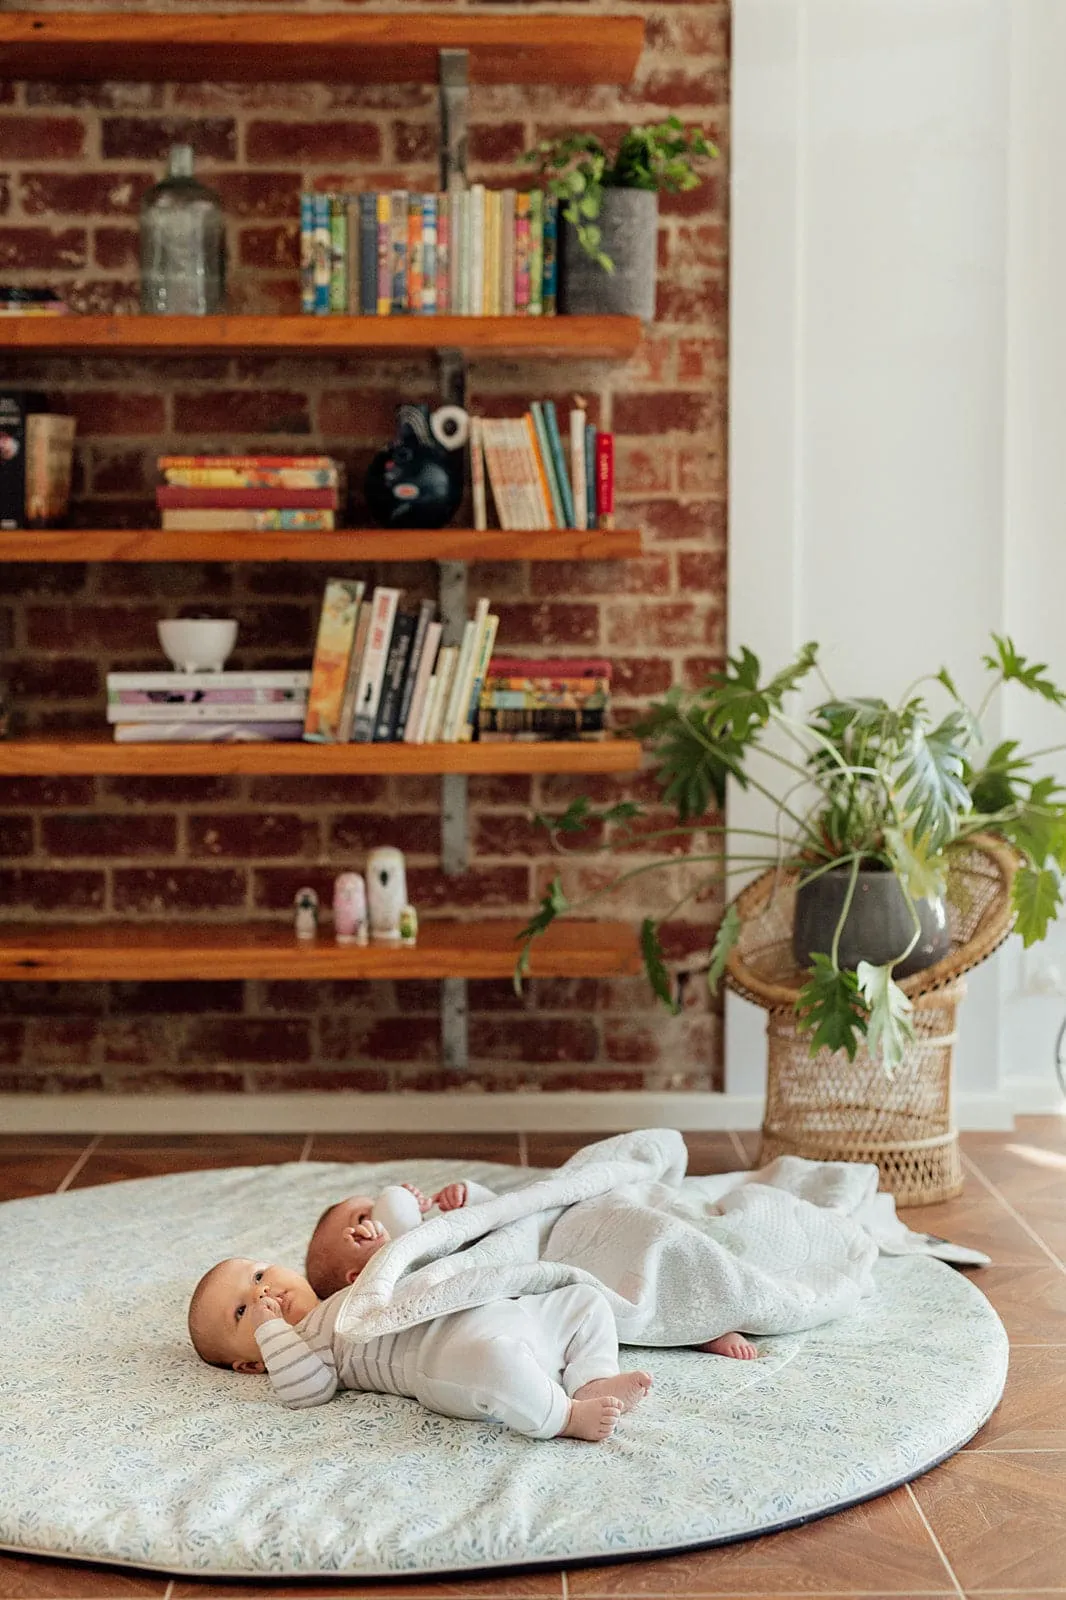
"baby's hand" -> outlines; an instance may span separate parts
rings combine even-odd
[[[246,1314],[253,1329],[261,1326],[272,1319],[284,1317],[279,1301],[269,1295],[265,1295],[250,1305],[247,1309]]]
[[[434,1196],[434,1200],[441,1212],[445,1212],[463,1207],[466,1203],[467,1197],[467,1187],[465,1183],[459,1182],[447,1186],[441,1190]]]
[[[387,1231],[381,1223],[368,1218],[352,1226],[347,1231],[357,1245],[365,1242],[388,1239]]]
[[[419,1204],[420,1211],[424,1214],[429,1210],[433,1202],[431,1199],[426,1197],[417,1187],[409,1183],[404,1183],[401,1187],[410,1192],[417,1200]]]

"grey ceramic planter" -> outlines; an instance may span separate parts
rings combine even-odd
[[[608,272],[582,249],[573,225],[560,219],[560,310],[568,314],[613,314],[635,316],[645,321],[654,320],[656,297],[658,195],[654,192],[635,189],[610,188],[603,190],[600,217],[595,221],[601,230],[601,248],[614,262],[614,272]]]
[[[842,933],[837,954],[841,967],[854,970],[862,960],[878,966],[892,961],[907,947],[913,935],[913,921],[896,875],[888,870],[860,870],[854,896]],[[812,953],[830,954],[834,932],[845,901],[849,876],[847,867],[829,872],[799,888],[796,899],[792,952],[798,966],[808,968]],[[945,904],[942,900],[920,900],[915,903],[923,932],[907,959],[894,969],[893,977],[897,980],[930,966],[947,954],[951,943]]]

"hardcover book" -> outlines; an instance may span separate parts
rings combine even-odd
[[[330,198],[328,194],[314,195],[313,261],[314,309],[316,314],[328,314],[330,307],[330,286],[332,266],[332,247],[330,217]]]
[[[393,624],[401,595],[398,589],[379,586],[375,589],[371,603],[369,633],[358,685],[351,739],[355,742],[373,742],[377,715]]]
[[[279,669],[212,672],[195,673],[195,691],[216,690],[287,690],[308,693],[312,673],[302,669]],[[190,691],[190,674],[176,671],[119,671],[107,673],[106,681],[107,693],[175,691]]]
[[[157,505],[162,509],[196,509],[219,508],[276,510],[282,508],[299,509],[337,510],[338,494],[337,488],[302,489],[256,488],[198,488],[167,484],[156,489]]]
[[[421,659],[426,646],[428,632],[436,607],[434,601],[426,598],[421,602],[401,689],[399,712],[396,718],[393,737],[397,740],[404,740],[408,719],[411,713],[416,682],[420,671]]]
[[[415,615],[408,612],[397,612],[393,625],[373,735],[375,742],[390,742],[394,740],[402,696],[403,686],[417,622]]]
[[[412,191],[408,197],[407,230],[407,262],[405,310],[413,314],[422,314],[423,277],[423,214],[422,195]]]
[[[26,452],[25,519],[29,528],[44,528],[59,525],[68,514],[76,418],[48,413],[30,413],[26,418]]]
[[[438,226],[437,197],[434,192],[422,195],[422,289],[420,310],[425,313],[435,313],[438,309],[437,283],[438,277]]]
[[[165,510],[161,513],[161,526],[164,531],[328,531],[335,527],[336,517],[333,511],[286,509],[253,510],[211,508],[207,509]]]
[[[408,198],[406,189],[392,190],[391,197],[390,310],[390,314],[404,314],[407,309],[407,252],[408,230]]]
[[[348,308],[348,223],[346,197],[336,194],[328,196],[330,219],[330,261],[329,310],[334,313],[345,313]]]
[[[304,738],[314,742],[334,742],[338,737],[338,728],[358,612],[365,584],[361,581],[330,579],[326,586],[313,661]]]
[[[421,733],[424,728],[430,684],[434,674],[443,626],[438,622],[430,622],[427,628],[424,643],[417,666],[412,697],[406,721],[401,731],[398,724],[397,737],[408,743],[421,743]]]
[[[378,310],[378,252],[377,243],[378,221],[378,195],[374,192],[364,192],[358,196],[359,216],[359,265],[358,312],[363,315],[375,315]]]
[[[364,594],[356,625],[339,723],[338,740],[345,743],[351,742],[358,690],[369,631],[372,609],[371,599]]]
[[[275,742],[300,740],[302,727],[298,721],[273,721],[251,722],[213,722],[121,723],[114,726],[114,738],[116,742],[128,743],[141,742]]]
[[[0,529],[11,530],[23,528],[25,524],[26,457],[26,425],[29,414],[47,411],[47,402],[44,394],[11,388],[0,391]]]

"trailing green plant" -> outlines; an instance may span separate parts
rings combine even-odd
[[[561,214],[574,228],[582,248],[608,272],[614,271],[614,262],[601,248],[601,231],[598,225],[604,189],[619,188],[674,192],[690,190],[702,181],[694,165],[699,158],[716,158],[719,152],[700,127],[686,128],[678,117],[672,116],[659,124],[634,126],[622,135],[612,156],[597,135],[575,131],[553,139],[544,139],[523,158],[536,164],[548,190],[560,203]]]
[[[663,956],[659,927],[711,883],[769,865],[794,874],[802,884],[831,871],[847,872],[846,892],[830,950],[815,956],[796,1005],[800,1025],[810,1033],[812,1055],[823,1047],[854,1055],[863,1039],[890,1072],[900,1063],[913,1031],[910,1002],[891,975],[921,936],[915,901],[947,893],[951,857],[978,834],[994,834],[1014,847],[1019,862],[1011,889],[1016,927],[1027,947],[1044,937],[1062,902],[1066,849],[1066,793],[1051,775],[1037,775],[1033,764],[1066,745],[1024,754],[1014,739],[987,746],[981,727],[996,692],[1012,683],[1063,709],[1066,696],[1048,677],[1046,666],[1019,655],[1011,639],[993,635],[993,650],[981,658],[991,680],[976,711],[964,700],[947,669],[915,682],[895,706],[880,698],[840,697],[821,678],[829,696],[804,717],[789,715],[785,703],[817,666],[817,646],[808,643],[787,667],[763,683],[761,663],[745,648],[693,694],[671,689],[635,730],[651,744],[663,799],[678,818],[657,835],[662,839],[686,831],[720,838],[711,853],[684,858],[708,869],[663,918],[645,917],[640,937],[645,968],[656,995],[676,1009],[674,987]],[[846,969],[838,961],[839,942],[862,867],[894,872],[913,920],[913,938],[891,963]],[[611,828],[603,849],[628,849],[657,837],[635,826],[646,812],[631,801],[599,811],[580,798],[560,817],[541,819],[558,844],[593,825]],[[775,829],[732,828],[718,821],[729,779],[773,801]],[[527,969],[530,944],[558,916],[572,909],[557,877],[524,933],[516,984]],[[709,953],[708,982],[714,991],[742,928],[735,906],[729,906]],[[678,864],[675,854],[628,869],[599,895],[637,877]],[[760,780],[767,761],[776,763],[784,776],[780,793]],[[927,687],[943,702],[937,711],[930,707]]]

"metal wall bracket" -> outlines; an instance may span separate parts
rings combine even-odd
[[[467,137],[469,94],[468,51],[461,49],[442,49],[439,53],[440,176],[442,189],[465,187],[467,171]]]

